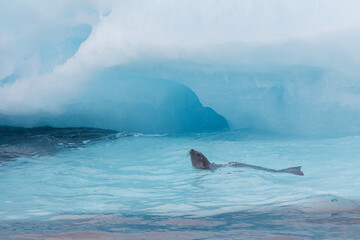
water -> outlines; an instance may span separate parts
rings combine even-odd
[[[359,239],[360,219],[360,178],[359,174],[360,136],[352,136],[332,138],[291,138],[243,130],[212,133],[173,135],[151,135],[107,132],[99,129],[97,134],[89,134],[89,129],[77,129],[77,141],[62,132],[53,129],[46,133],[58,141],[46,141],[46,145],[58,150],[45,152],[41,149],[42,154],[24,154],[20,157],[2,160],[0,168],[0,234],[4,238],[14,236],[18,239],[85,238],[102,239],[137,239],[142,238],[165,239],[240,239],[322,239]],[[243,168],[224,167],[214,171],[200,170],[192,168],[188,152],[192,148],[203,152],[211,162],[224,163],[235,161],[276,169],[302,165],[305,176],[271,173]],[[32,141],[26,141],[26,146],[36,152],[39,141],[44,143],[44,134],[30,134]]]

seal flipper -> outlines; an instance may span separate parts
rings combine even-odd
[[[301,167],[303,166],[299,166],[297,167],[292,167],[280,170],[279,170],[276,172],[289,173],[293,174],[302,176],[305,174],[301,171]]]

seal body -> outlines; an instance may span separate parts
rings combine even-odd
[[[193,149],[192,148],[189,152],[191,160],[193,167],[200,169],[214,169],[220,167],[226,166],[237,167],[245,167],[268,172],[279,173],[289,173],[291,174],[303,176],[304,174],[301,170],[301,166],[286,168],[287,169],[276,170],[262,167],[258,166],[250,165],[242,163],[235,162],[231,162],[227,164],[214,164],[210,163],[206,157],[200,152]]]

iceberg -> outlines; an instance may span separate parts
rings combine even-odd
[[[205,5],[200,2],[190,4],[182,1],[169,2],[165,1],[102,2],[82,1],[74,3],[67,1],[9,4],[1,3],[1,20],[0,79],[0,125],[27,127],[47,125],[54,127],[99,127],[107,129],[141,132],[185,132],[208,131],[225,128],[229,125],[230,129],[252,129],[287,135],[314,136],[354,135],[359,133],[360,108],[359,59],[360,51],[359,4],[352,0],[341,3],[337,1],[294,1],[290,3],[283,1],[221,1],[211,0]],[[47,12],[34,18],[40,8],[40,4],[46,4]],[[39,26],[31,32],[26,31],[32,22]],[[20,9],[28,9],[28,15],[21,15]]]

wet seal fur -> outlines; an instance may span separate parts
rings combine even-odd
[[[235,162],[231,162],[227,164],[218,164],[210,163],[206,157],[200,152],[197,151],[193,149],[192,148],[189,152],[191,160],[193,167],[200,169],[215,169],[221,167],[227,166],[238,167],[245,167],[268,172],[279,173],[288,173],[296,175],[303,176],[304,174],[301,170],[301,166],[293,167],[288,168],[279,170],[270,169],[257,166],[251,165]]]

